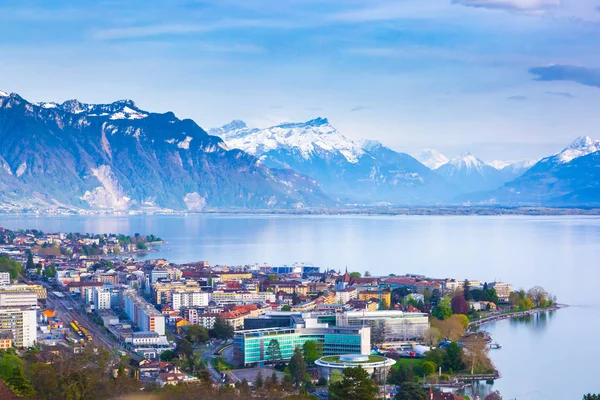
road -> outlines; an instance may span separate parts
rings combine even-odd
[[[205,350],[201,357],[201,358],[212,378],[215,382],[220,383],[222,379],[222,374],[213,367],[211,360],[215,358],[214,352],[224,344],[219,341],[217,341]]]

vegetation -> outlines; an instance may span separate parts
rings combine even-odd
[[[276,339],[271,339],[268,346],[266,353],[267,359],[271,361],[274,364],[282,359],[281,351],[279,343],[280,342]]]
[[[9,272],[11,280],[15,280],[18,279],[23,267],[21,263],[17,262],[18,261],[11,260],[4,256],[0,256],[0,272]]]
[[[306,362],[309,366],[314,365],[315,361],[319,359],[319,358],[323,356],[323,343],[310,340],[304,343],[303,348],[303,355]]]
[[[232,338],[234,333],[234,329],[221,315],[217,315],[213,328],[209,330],[209,335],[210,337],[222,340],[227,340]]]
[[[450,303],[450,299],[447,297],[443,297],[433,309],[432,312],[432,316],[440,320],[444,320],[448,318],[452,315],[452,311]]]
[[[304,359],[302,350],[300,347],[296,347],[294,354],[290,360],[288,367],[289,367],[290,372],[293,384],[298,388],[306,382],[306,364]]]
[[[375,399],[375,396],[378,392],[378,388],[375,382],[371,380],[369,374],[361,367],[360,366],[353,368],[348,368],[344,369],[342,379],[329,385],[329,398],[335,400],[346,400],[350,399],[357,400],[368,400]]]
[[[398,392],[395,398],[397,400],[427,400],[427,394],[422,385],[412,382],[404,382],[400,387]]]

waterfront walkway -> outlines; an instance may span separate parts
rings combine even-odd
[[[543,308],[538,308],[525,311],[507,313],[503,314],[499,314],[488,317],[475,321],[469,322],[469,329],[487,324],[488,323],[499,321],[504,319],[513,318],[517,318],[542,312],[553,311],[566,307],[566,305],[555,305],[555,306]]]

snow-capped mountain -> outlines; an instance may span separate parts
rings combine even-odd
[[[499,170],[505,175],[506,181],[509,181],[516,178],[524,173],[536,164],[540,159],[528,159],[530,160],[508,161],[498,160],[487,162],[487,164]]]
[[[122,100],[107,104],[87,104],[78,101],[31,103],[14,93],[10,95],[0,92],[0,204],[17,208],[27,204],[33,206],[126,210],[148,206],[199,211],[207,207],[220,208],[278,208],[333,204],[314,181],[289,170],[273,170],[261,165],[256,158],[239,150],[229,151],[221,138],[209,135],[190,119],[179,120],[172,112],[161,114],[140,110],[132,100]]]
[[[495,189],[508,180],[499,170],[487,164],[475,156],[467,152],[460,155],[450,160],[445,164],[434,171],[443,177],[450,183],[460,188],[465,192],[475,192]]]
[[[488,203],[506,204],[559,205],[598,205],[600,201],[600,142],[592,140],[588,137],[578,137],[566,148],[554,155],[544,158],[538,162],[519,177],[505,184],[497,190],[474,197],[472,201],[480,201]]]
[[[355,142],[342,134],[324,118],[317,118],[304,123],[286,123],[262,129],[250,128],[240,121],[235,121],[222,127],[209,130],[212,134],[219,134],[230,148],[240,149],[258,157],[266,167],[289,168],[315,179],[330,196],[350,202],[388,202],[398,204],[424,204],[439,200],[449,188],[437,175],[409,155],[392,150],[373,140]]]
[[[413,154],[413,157],[420,161],[424,165],[433,170],[437,169],[448,162],[449,160],[445,155],[434,149],[425,149],[417,153]]]

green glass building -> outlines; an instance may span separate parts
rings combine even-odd
[[[268,349],[270,344],[274,340],[278,343],[281,355],[281,360],[285,361],[291,358],[296,347],[301,346],[307,341],[315,341],[323,344],[323,355],[354,354],[370,354],[370,327],[363,327],[302,328],[271,328],[237,331],[233,337],[234,355],[242,365],[260,365],[265,362],[271,361]]]

